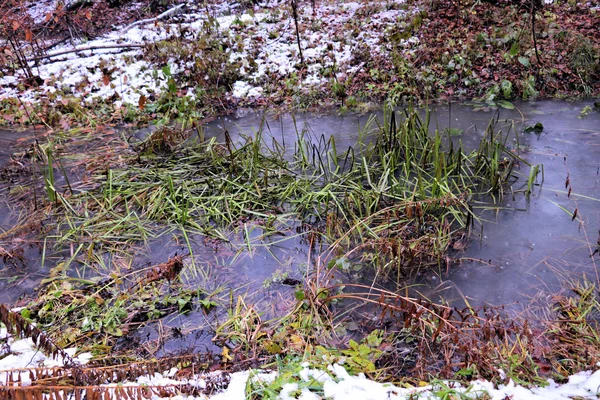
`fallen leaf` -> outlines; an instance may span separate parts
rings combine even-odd
[[[221,354],[223,358],[223,362],[226,363],[233,360],[233,357],[229,354],[229,350],[227,347],[223,347]]]
[[[138,101],[138,103],[139,109],[143,111],[144,110],[147,99],[144,95],[141,95]]]

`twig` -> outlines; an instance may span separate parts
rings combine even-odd
[[[302,64],[304,64],[304,60],[302,51],[301,42],[299,31],[299,27],[298,20],[299,19],[297,9],[298,9],[298,5],[297,0],[292,0],[291,3],[293,19],[294,19],[296,33],[297,43],[298,46],[301,63]]]
[[[535,52],[535,54],[538,66],[538,72],[542,65],[539,54],[536,36],[535,25],[536,13],[537,5],[535,0],[531,0],[531,22],[532,36]]]
[[[146,45],[140,44],[110,44],[108,45],[97,45],[82,47],[66,50],[49,53],[47,55],[35,57],[27,60],[28,62],[33,61],[38,61],[46,58],[50,58],[66,54],[99,49],[129,48],[141,48]]]
[[[170,16],[178,13],[185,5],[185,3],[176,6],[164,12],[153,18],[146,19],[134,22],[123,29],[122,28],[121,32],[126,32],[137,25],[144,24],[160,20]]]

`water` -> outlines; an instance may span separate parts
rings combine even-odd
[[[0,302],[7,302],[16,300],[23,292],[30,292],[45,276],[39,268],[41,251],[38,242],[25,240],[21,238],[11,238],[10,231],[15,224],[25,221],[27,217],[19,205],[11,202],[8,197],[9,193],[18,189],[21,179],[28,180],[31,172],[22,166],[18,161],[11,163],[11,159],[17,148],[25,149],[33,140],[37,132],[29,132],[5,130],[0,130],[0,264]]]
[[[525,208],[525,212],[503,211],[496,215],[490,212],[481,214],[489,220],[485,225],[481,243],[474,243],[466,252],[462,258],[482,259],[486,262],[465,263],[451,272],[446,280],[457,286],[464,294],[477,303],[503,304],[526,299],[540,290],[556,291],[561,284],[584,276],[598,283],[597,267],[600,267],[600,256],[590,256],[598,245],[600,225],[600,113],[593,112],[584,118],[578,118],[581,110],[586,103],[546,102],[519,104],[524,120],[517,127],[529,126],[539,122],[543,124],[545,130],[540,134],[522,134],[520,138],[526,150],[522,155],[530,164],[544,164],[544,180],[535,188],[529,202],[521,196],[506,199],[506,207]],[[574,221],[571,214],[577,209],[577,216]],[[566,186],[567,176],[571,185]],[[508,117],[516,117],[512,112]],[[572,191],[568,197],[569,187]]]
[[[484,219],[483,236],[475,238],[466,251],[453,254],[461,262],[447,274],[432,272],[419,281],[418,292],[428,296],[442,296],[459,304],[465,295],[471,305],[484,304],[504,304],[522,301],[541,290],[558,290],[561,283],[584,276],[597,281],[596,258],[589,257],[596,247],[600,228],[600,113],[594,111],[583,118],[579,118],[582,109],[593,102],[542,101],[531,103],[516,103],[517,109],[486,109],[479,106],[459,105],[436,107],[431,111],[432,129],[454,128],[464,132],[452,139],[467,148],[476,148],[491,119],[497,119],[496,130],[516,130],[519,134],[508,143],[527,163],[544,165],[543,178],[539,175],[529,201],[523,195],[507,196],[502,211],[481,211],[480,216]],[[280,143],[285,143],[289,153],[300,133],[304,132],[316,144],[322,137],[334,136],[339,153],[355,143],[370,116],[364,115],[291,116],[286,114],[277,118],[265,118],[262,114],[246,113],[236,118],[223,117],[208,125],[205,130],[206,136],[224,140],[225,129],[234,141],[241,136],[250,136],[264,125],[264,131]],[[545,128],[540,134],[524,132],[525,128],[540,122]],[[526,176],[513,184],[514,192],[526,188]],[[564,184],[569,175],[572,192],[569,198]],[[571,220],[574,209],[578,209],[578,218]],[[528,174],[529,168],[522,164],[523,174]]]
[[[558,290],[565,281],[586,277],[596,282],[600,255],[590,256],[598,245],[600,225],[600,112],[593,112],[584,118],[578,118],[582,109],[591,102],[544,101],[516,104],[517,109],[486,110],[466,105],[433,108],[432,113],[432,128],[444,129],[449,126],[463,131],[454,141],[468,148],[476,147],[492,117],[497,119],[497,129],[515,128],[520,134],[508,143],[527,163],[544,165],[543,182],[541,173],[529,201],[523,194],[507,195],[501,211],[479,210],[479,215],[484,221],[482,235],[477,230],[469,247],[464,250],[457,249],[453,255],[457,262],[449,271],[432,271],[422,275],[413,289],[430,298],[441,296],[456,304],[505,304],[525,301],[540,290]],[[310,251],[305,237],[296,233],[297,226],[281,224],[278,228],[282,234],[268,235],[261,227],[249,222],[225,232],[230,242],[214,241],[200,235],[188,235],[194,254],[193,261],[203,273],[194,274],[185,269],[182,278],[187,285],[197,285],[209,290],[230,290],[233,301],[241,293],[264,314],[264,319],[284,313],[293,302],[294,280],[301,280],[319,248]],[[205,136],[225,141],[225,130],[235,143],[245,135],[251,136],[264,125],[263,133],[285,147],[285,154],[291,157],[298,135],[305,135],[317,146],[333,136],[339,153],[356,144],[360,136],[374,133],[376,126],[367,115],[282,115],[277,118],[247,111],[237,116],[220,118],[204,127]],[[0,241],[0,247],[10,252],[20,248],[23,262],[0,257],[0,302],[14,302],[22,293],[30,293],[57,263],[70,257],[73,248],[47,255],[43,270],[41,264],[43,243],[32,241],[18,242],[4,235]],[[224,310],[211,314],[195,310],[190,315],[167,317],[159,324],[149,324],[118,344],[125,347],[142,342],[150,343],[164,337],[166,328],[174,331],[167,341],[162,339],[156,354],[168,354],[184,349],[192,351],[215,350],[210,340],[218,317]],[[138,269],[164,262],[171,256],[188,252],[183,232],[170,230],[168,234],[150,241],[131,256],[131,269]],[[15,184],[5,177],[0,185],[0,228],[5,232],[24,217],[17,206],[8,203],[8,193]],[[32,134],[0,131],[0,168],[5,167],[14,151],[24,147],[16,142]],[[524,128],[539,122],[545,127],[541,134],[523,133]],[[516,193],[526,186],[524,175],[511,187]],[[530,168],[521,164],[521,171],[525,176]],[[573,221],[572,214],[576,209],[577,215]]]

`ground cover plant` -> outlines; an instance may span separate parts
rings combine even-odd
[[[55,127],[104,121],[147,122],[155,118],[176,119],[189,124],[242,105],[287,109],[329,108],[333,106],[363,110],[373,101],[393,104],[475,98],[488,102],[555,97],[595,96],[598,92],[598,2],[554,2],[542,5],[537,2],[405,2],[395,1],[339,3],[324,1],[296,8],[285,2],[262,7],[251,3],[205,2],[190,5],[148,4],[125,5],[100,2],[70,7],[49,8],[40,16],[17,2],[4,1],[1,6],[6,11],[0,25],[3,42],[2,99],[2,124],[48,124]],[[111,15],[123,25],[113,32],[104,15]],[[166,13],[134,23],[132,13],[142,17],[167,9]],[[74,46],[79,37],[89,41],[89,45]],[[68,47],[60,44],[69,39],[74,43]]]

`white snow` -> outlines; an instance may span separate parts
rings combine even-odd
[[[37,23],[41,23],[45,21],[48,16],[52,16],[53,13],[56,8],[57,2],[56,0],[43,0],[30,3],[29,7],[27,12],[32,19]]]
[[[55,359],[49,358],[35,348],[35,345],[31,338],[19,339],[15,340],[12,336],[8,334],[6,329],[3,326],[0,330],[0,341],[5,342],[0,353],[0,382],[6,382],[8,374],[17,374],[19,370],[38,367],[46,367],[63,366],[66,360],[60,355]],[[63,350],[77,363],[84,364],[91,359],[91,353],[83,353],[73,359],[73,357],[76,352],[75,347]],[[21,375],[21,379],[24,384],[30,382],[28,374]]]
[[[300,53],[296,40],[295,27],[288,8],[280,5],[272,9],[257,9],[256,13],[228,14],[233,10],[223,2],[210,6],[187,4],[177,23],[171,23],[168,19],[149,22],[142,21],[128,27],[122,27],[100,38],[79,44],[78,48],[119,44],[141,45],[163,40],[181,30],[189,30],[190,36],[202,30],[208,14],[215,18],[220,34],[241,40],[235,49],[228,49],[230,62],[240,62],[242,66],[239,71],[242,78],[230,88],[232,99],[256,99],[265,95],[265,83],[286,79],[297,73],[299,85],[317,87],[328,84],[331,78],[322,76],[324,69],[328,68],[340,81],[357,69],[352,62],[357,49],[367,47],[372,54],[381,54],[389,50],[379,43],[385,30],[393,27],[410,13],[418,11],[414,6],[411,12],[399,9],[404,0],[364,2],[342,2],[318,1],[314,13],[311,6],[301,8],[301,46],[306,65],[299,69]],[[160,72],[160,66],[154,66],[141,59],[142,50],[138,48],[125,49],[97,49],[62,55],[30,64],[32,69],[45,83],[39,88],[24,89],[17,84],[25,77],[20,70],[13,76],[0,76],[0,100],[19,96],[22,101],[33,102],[40,100],[60,101],[63,95],[78,98],[84,103],[97,99],[109,100],[118,106],[122,104],[138,105],[140,96],[158,96],[166,88],[166,81]],[[55,0],[44,0],[37,3],[31,2],[30,14],[34,18],[43,19],[48,12],[52,12],[56,4]],[[172,60],[171,71],[185,73],[186,65],[178,65]],[[368,13],[368,18],[361,17],[360,28],[356,26],[357,13]],[[53,49],[53,54],[70,49],[70,45]],[[403,44],[408,49],[416,42],[416,38]],[[194,88],[183,88],[193,96]],[[359,32],[354,38],[348,29]]]
[[[502,400],[507,398],[527,400],[568,400],[573,398],[586,399],[597,399],[600,394],[600,370],[580,372],[571,376],[567,383],[560,385],[551,380],[543,387],[524,388],[511,381],[507,384],[496,387],[490,382],[482,380],[476,380],[466,387],[450,381],[420,387],[402,388],[391,384],[372,381],[361,374],[352,377],[340,364],[330,365],[326,371],[313,368],[304,362],[303,369],[296,375],[304,382],[318,382],[322,384],[324,397],[333,400],[434,399],[440,398],[436,393],[452,391],[473,399],[480,398],[485,394],[493,400]],[[51,360],[36,349],[31,339],[22,339],[14,340],[3,327],[0,331],[0,340],[7,342],[3,347],[4,357],[0,359],[0,382],[6,382],[7,374],[33,367],[44,366],[64,366],[64,359]],[[210,397],[211,400],[245,400],[249,379],[254,389],[272,382],[277,378],[277,373],[272,371],[244,371],[231,374],[227,389]],[[119,385],[128,386],[188,384],[200,388],[206,387],[206,380],[220,373],[214,372],[196,375],[188,379],[175,380],[177,369],[172,368],[167,371],[139,377],[135,382],[126,382],[114,383],[106,386],[113,387]],[[321,396],[296,382],[284,383],[278,398],[283,400],[300,399],[307,400],[318,400]],[[88,352],[73,359],[84,365],[91,356]],[[171,399],[209,399],[207,396],[196,397],[180,395]],[[76,349],[65,350],[69,355],[74,356]],[[21,374],[22,379],[29,375]]]

